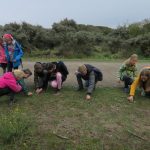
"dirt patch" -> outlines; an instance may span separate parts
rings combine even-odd
[[[117,80],[117,73],[119,68],[121,64],[121,62],[98,62],[90,61],[92,62],[74,61],[66,61],[65,64],[66,64],[69,71],[69,74],[67,79],[64,84],[65,85],[75,86],[77,85],[76,78],[74,74],[74,73],[77,69],[79,65],[86,64],[90,64],[100,69],[103,73],[103,81],[98,83],[97,86],[106,87],[111,87],[122,86],[116,82]],[[33,67],[35,63],[33,62],[24,62],[24,68],[30,68],[33,72]],[[27,81],[28,84],[32,85],[34,81],[32,75]],[[144,66],[150,65],[147,63],[142,63],[138,65],[138,69],[140,69]],[[2,74],[1,70],[0,73],[1,74]]]

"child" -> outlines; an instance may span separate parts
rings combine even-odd
[[[15,93],[19,93],[20,92],[22,88],[18,83],[17,81],[25,77],[25,75],[23,71],[19,70],[14,70],[13,72],[9,72],[5,73],[1,78],[0,76],[0,96],[1,96],[5,95],[10,94],[10,103],[11,105],[14,101],[14,97]]]
[[[14,40],[11,34],[4,34],[3,37],[5,43],[4,46],[5,51],[7,60],[8,62],[8,67],[7,65],[8,69],[8,72],[11,72],[13,68],[14,69],[18,69],[18,68],[21,64],[21,57],[23,56],[23,52],[21,47],[16,40]]]
[[[60,93],[60,91],[62,87],[63,82],[67,79],[67,75],[69,74],[68,70],[65,64],[61,61],[57,62],[53,62],[50,64],[49,65],[47,68],[49,73],[50,73],[49,79],[48,80],[50,81],[50,85],[54,90],[55,88],[56,93],[54,94],[59,95]]]
[[[23,91],[25,95],[30,96],[34,95],[33,94],[31,91],[30,93],[24,81],[24,79],[25,79],[29,78],[32,74],[32,72],[28,69],[24,69],[23,71],[25,75],[24,78],[23,78],[17,82],[21,85],[22,89],[22,91]]]
[[[3,41],[1,37],[0,39],[0,66],[1,66],[3,70],[3,75],[6,71],[7,65],[7,62],[5,52],[3,45]]]
[[[83,89],[83,84],[82,79],[85,80],[85,87],[87,87],[87,89],[86,100],[90,100],[91,98],[92,91],[95,89],[96,84],[98,81],[102,81],[103,77],[103,75],[101,71],[95,67],[91,65],[87,64],[83,64],[85,65],[79,66],[78,71],[75,72],[75,73],[79,87],[78,90],[79,91]]]
[[[148,67],[144,67],[140,74],[135,80],[132,84],[130,90],[130,96],[128,98],[129,101],[132,102],[133,102],[134,97],[135,93],[135,91],[138,85],[142,90],[143,90],[141,94],[141,95],[150,97],[150,66]]]
[[[43,91],[46,91],[48,84],[48,74],[49,74],[47,70],[47,65],[46,63],[36,62],[34,66],[34,81],[36,93],[39,94]]]
[[[129,85],[131,85],[137,75],[137,69],[136,64],[138,60],[138,56],[135,54],[134,54],[130,56],[130,58],[125,61],[122,65],[119,70],[119,83],[120,81],[120,80],[124,82],[124,92],[127,93],[129,92]]]

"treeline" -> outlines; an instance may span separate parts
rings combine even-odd
[[[51,57],[54,56],[74,57],[97,56],[103,56],[107,57],[111,56],[120,57],[126,57],[132,53],[136,53],[142,55],[140,56],[149,57],[150,55],[150,20],[145,20],[139,23],[135,23],[127,26],[126,25],[118,27],[117,29],[107,28],[109,27],[98,26],[86,25],[78,24],[73,20],[64,19],[58,23],[54,23],[51,28],[47,29],[39,25],[35,26],[24,22],[20,24],[16,23],[12,23],[4,25],[5,26],[0,26],[0,35],[3,35],[3,33],[10,33],[21,43],[24,50],[27,53],[34,56],[36,55],[40,55],[40,52]]]

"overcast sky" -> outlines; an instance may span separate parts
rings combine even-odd
[[[150,0],[1,0],[0,7],[1,5],[0,12],[1,10],[0,20],[0,24],[3,25],[7,23],[14,22],[15,22],[19,23],[23,21],[36,25],[41,25],[48,28],[55,22],[58,22],[63,19],[66,18],[75,20],[77,23],[82,24],[88,24],[102,26],[117,27],[117,26],[131,23],[140,21],[145,19],[149,19],[150,17]]]

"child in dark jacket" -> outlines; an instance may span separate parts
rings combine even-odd
[[[96,84],[98,81],[102,81],[103,77],[103,75],[101,71],[95,67],[91,65],[87,64],[83,64],[85,65],[79,66],[78,71],[75,72],[75,73],[79,87],[78,90],[79,91],[83,89],[84,89],[84,88],[83,84],[82,79],[85,80],[85,87],[87,87],[87,90],[86,99],[89,100],[91,99],[91,95],[93,91],[95,88]]]
[[[3,45],[3,40],[4,39],[0,38],[0,68],[1,66],[3,70],[3,74],[6,72],[7,64],[6,56],[5,51]]]
[[[52,62],[51,65],[48,66],[48,71],[50,74],[49,78],[48,80],[50,81],[50,85],[54,90],[55,88],[56,93],[55,93],[56,95],[60,94],[60,91],[62,87],[63,82],[66,80],[69,73],[67,68],[65,64],[61,61],[57,62]]]
[[[50,63],[46,63],[36,62],[34,66],[34,81],[36,93],[39,94],[43,91],[46,91],[48,84],[48,78],[49,72],[48,74],[47,66],[51,64]]]
[[[21,58],[23,56],[23,52],[21,47],[17,41],[15,40],[14,39],[12,35],[10,34],[4,34],[3,37],[4,43],[5,41],[4,47],[7,60],[8,63],[7,68],[8,70],[6,71],[11,72],[13,68],[14,69],[18,69],[18,68],[21,64],[22,63]]]

